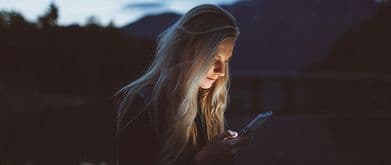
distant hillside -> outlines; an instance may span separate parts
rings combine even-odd
[[[180,15],[173,13],[163,13],[165,14],[157,15],[147,16],[140,20],[134,23],[125,26],[121,28],[121,30],[125,35],[151,39],[156,38],[157,35],[163,31],[173,23],[180,17]]]
[[[249,70],[292,70],[301,69],[323,60],[328,54],[329,49],[340,36],[349,29],[372,16],[376,13],[378,6],[373,0],[340,0],[318,1],[301,0],[297,1],[267,0],[255,0],[253,1],[242,1],[230,6],[223,6],[235,16],[241,30],[241,34],[237,45],[235,49],[234,58],[232,62],[232,67]],[[140,37],[153,38],[174,22],[179,16],[175,14],[169,13],[160,15],[146,17],[137,22],[133,23],[122,28],[123,32],[128,35],[132,35]]]
[[[309,68],[312,70],[342,72],[359,72],[382,73],[391,73],[391,66],[388,64],[391,59],[390,55],[391,31],[391,24],[390,20],[391,16],[391,5],[386,6],[384,5],[379,10],[375,16],[354,27],[342,35],[335,43],[330,50],[329,55],[325,60]]]

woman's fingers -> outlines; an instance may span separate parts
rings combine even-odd
[[[228,130],[229,134],[229,136],[225,137],[224,140],[228,139],[232,139],[238,137],[238,133],[234,131]]]
[[[215,137],[215,140],[219,140],[223,139],[231,134],[227,131],[225,131],[225,132],[220,134]]]
[[[214,138],[214,141],[219,140],[224,140],[230,138],[234,138],[238,136],[238,133],[234,131],[228,130],[218,135]]]
[[[221,156],[221,158],[228,159],[234,159],[239,149],[239,146],[245,143],[250,140],[250,136],[238,136],[238,133],[234,131],[228,130],[223,133],[218,135],[214,138],[214,142],[212,142],[211,146],[212,147],[208,149],[208,153],[214,153]]]
[[[228,130],[226,131],[229,133],[229,137],[233,138],[238,136],[238,133],[236,131]]]
[[[243,136],[239,136],[235,138],[231,138],[225,139],[225,141],[230,148],[236,148],[242,145],[247,143],[248,142],[252,139],[251,134],[250,134]]]
[[[225,162],[222,164],[232,164],[234,159],[237,157],[237,153],[239,148],[235,147],[239,142],[240,144],[242,140],[235,131],[227,130],[227,131],[223,133],[218,135],[214,138],[212,143],[208,144],[199,152],[197,154],[195,158],[196,162],[201,162],[200,165],[203,162]]]

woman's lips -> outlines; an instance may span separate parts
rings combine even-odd
[[[207,79],[214,81],[217,80],[212,78],[207,77]]]

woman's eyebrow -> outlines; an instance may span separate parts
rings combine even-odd
[[[217,55],[217,57],[221,58],[219,59],[224,59],[221,55]],[[229,56],[227,56],[229,57],[225,59],[228,60],[233,56],[231,55]]]
[[[230,61],[230,57],[232,56],[230,56],[226,59],[224,59],[224,62],[229,62]],[[215,56],[217,57],[221,60],[223,60],[223,57],[220,55]]]

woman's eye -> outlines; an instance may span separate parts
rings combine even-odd
[[[229,60],[223,61],[219,59],[215,59],[215,64],[219,64],[217,63],[224,64],[228,64],[229,62]]]

